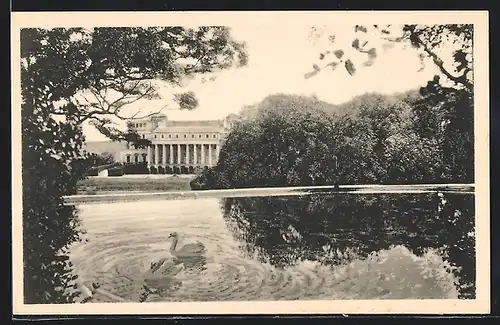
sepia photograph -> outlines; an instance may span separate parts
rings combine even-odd
[[[318,12],[12,13],[13,257],[14,314],[157,314],[408,313],[483,313],[489,311],[489,191],[488,16],[486,11],[424,12]]]

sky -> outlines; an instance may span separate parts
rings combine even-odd
[[[381,46],[380,37],[366,36],[370,45],[377,48],[379,55],[372,67],[362,67],[360,63],[354,76],[349,75],[344,67],[340,66],[335,70],[325,69],[312,78],[306,79],[304,75],[311,71],[314,63],[320,65],[319,54],[322,50],[342,48],[355,62],[364,62],[365,57],[355,53],[351,46],[352,40],[356,37],[353,26],[328,26],[325,31],[336,34],[334,45],[326,41],[327,37],[310,40],[310,27],[302,25],[260,25],[254,24],[250,26],[231,26],[233,36],[238,40],[246,42],[250,61],[246,67],[225,71],[218,74],[216,80],[203,83],[198,80],[193,80],[182,90],[163,87],[159,92],[162,99],[140,101],[126,108],[126,113],[131,114],[140,109],[141,113],[152,112],[167,104],[173,104],[171,100],[174,92],[193,90],[199,101],[199,107],[192,111],[169,110],[164,113],[172,120],[203,120],[220,119],[231,113],[238,113],[243,106],[257,103],[269,94],[284,93],[306,95],[315,95],[318,99],[335,104],[347,102],[354,97],[367,92],[376,92],[388,94],[414,89],[423,85],[437,73],[436,68],[430,63],[420,72],[421,64],[414,49],[397,47],[385,50]],[[90,126],[85,124],[84,132],[88,141],[102,141],[107,139]]]

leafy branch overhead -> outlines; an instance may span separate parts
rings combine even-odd
[[[141,100],[160,99],[158,88],[162,82],[174,87],[182,87],[185,81],[197,75],[209,75],[219,71],[246,65],[248,58],[244,43],[238,42],[232,38],[227,27],[204,27],[194,29],[181,27],[121,28],[96,28],[89,30],[81,28],[29,29],[21,30],[22,81],[26,86],[23,90],[23,99],[37,98],[37,105],[51,114],[76,117],[79,124],[89,120],[105,133],[117,135],[119,130],[109,127],[111,115],[123,120],[133,118],[144,118],[153,114],[137,115],[124,115],[124,108]],[[193,92],[174,95],[174,100],[180,109],[194,109],[199,104]]]
[[[462,87],[469,91],[473,91],[473,62],[472,58],[473,44],[473,25],[448,24],[450,25],[406,25],[396,28],[390,25],[376,25],[366,26],[358,25],[354,26],[354,38],[350,44],[338,44],[335,35],[328,35],[329,49],[319,54],[319,61],[326,62],[320,67],[317,63],[313,65],[313,70],[305,74],[305,78],[311,78],[326,68],[335,69],[342,65],[351,76],[355,74],[359,65],[366,67],[372,66],[376,61],[380,50],[388,50],[396,44],[409,45],[416,50],[423,67],[426,59],[430,59],[443,75],[457,86]],[[446,60],[444,51],[452,47],[454,48],[450,58]],[[360,55],[364,55],[361,64],[354,58]],[[322,37],[317,35],[314,37]]]

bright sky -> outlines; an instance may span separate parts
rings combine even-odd
[[[435,67],[429,63],[424,70],[419,72],[420,62],[415,51],[411,49],[394,48],[383,51],[378,43],[369,43],[377,48],[379,55],[372,67],[362,67],[365,57],[358,61],[356,75],[350,76],[342,65],[335,70],[326,69],[313,78],[305,79],[304,74],[311,71],[313,63],[320,65],[319,53],[326,48],[324,43],[314,44],[308,36],[311,29],[302,25],[264,26],[253,25],[231,27],[235,38],[246,42],[249,54],[249,62],[248,67],[222,72],[215,81],[207,82],[191,81],[184,90],[194,90],[199,100],[199,107],[193,111],[166,111],[168,118],[174,120],[219,119],[231,113],[238,113],[243,106],[256,103],[268,95],[278,93],[316,95],[319,99],[335,104],[343,103],[358,95],[368,92],[378,92],[388,94],[409,90],[425,84],[436,72]],[[171,103],[172,89],[165,88],[160,91],[163,100],[145,101],[138,102],[126,109],[130,114],[140,109],[145,113]],[[335,48],[330,46],[330,51],[341,47],[348,56],[352,41],[355,37],[351,26],[343,26],[339,27],[329,26],[328,30],[336,32]],[[90,126],[85,126],[84,130],[88,141],[107,140]]]

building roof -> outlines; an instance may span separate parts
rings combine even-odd
[[[199,120],[195,121],[166,121],[166,125],[162,125],[157,128],[153,130],[153,133],[168,132],[180,132],[178,133],[187,132],[195,132],[193,133],[202,132],[220,132],[223,127],[223,122],[218,120]]]
[[[152,133],[163,133],[161,132],[170,133],[200,133],[215,132],[219,132],[223,131],[223,127],[205,126],[194,126],[190,127],[186,126],[187,127],[160,127],[153,130]]]
[[[167,127],[175,127],[204,126],[214,126],[219,127],[223,125],[221,121],[217,120],[206,120],[186,121],[179,120],[177,121],[173,120],[169,120],[165,123]]]

